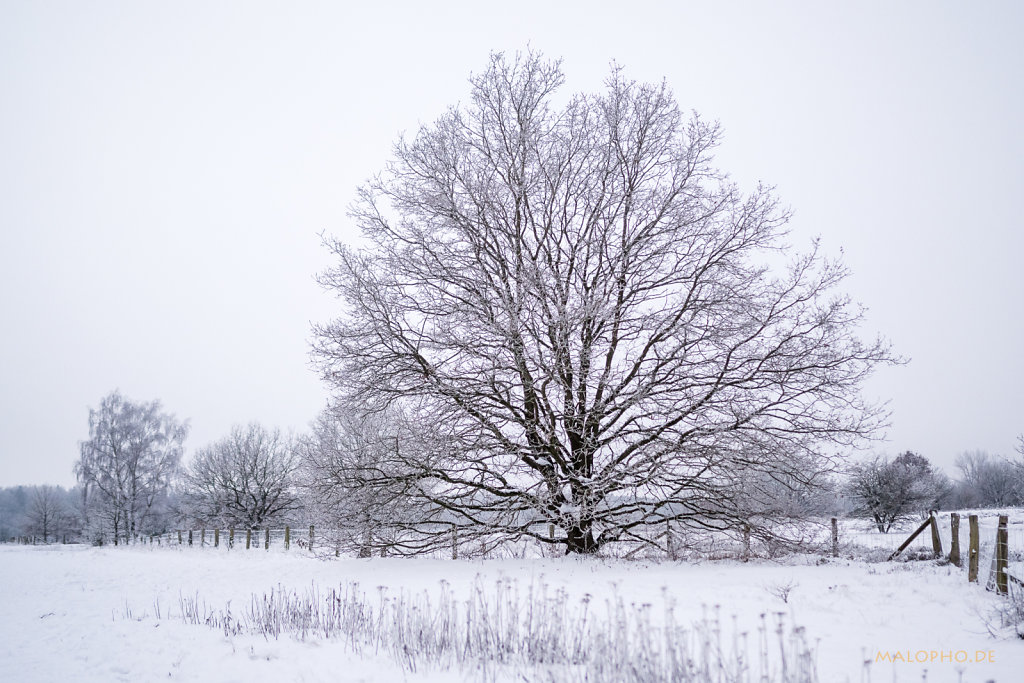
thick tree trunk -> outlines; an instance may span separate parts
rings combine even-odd
[[[368,515],[363,515],[363,529],[364,529],[362,542],[360,545],[358,555],[359,558],[370,558],[372,555],[372,550],[373,540],[371,530],[371,521]]]
[[[582,520],[567,529],[566,548],[566,554],[594,554],[599,550],[599,545],[595,539],[592,532],[592,520]]]

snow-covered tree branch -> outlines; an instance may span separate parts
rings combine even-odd
[[[229,436],[199,450],[186,470],[183,500],[186,515],[202,523],[254,528],[280,521],[301,508],[294,481],[299,461],[291,440],[283,436],[279,430],[268,430],[255,422],[245,427],[234,427]]]
[[[399,448],[403,477],[418,480],[414,495],[447,512],[454,525],[562,544],[571,552],[594,552],[604,543],[638,536],[664,522],[719,528],[748,522],[754,509],[769,509],[776,485],[811,486],[831,467],[830,455],[874,433],[885,413],[861,398],[858,388],[876,365],[895,361],[886,342],[856,336],[862,310],[839,290],[847,270],[812,247],[794,254],[784,242],[788,214],[767,186],[744,195],[713,163],[712,152],[722,137],[717,125],[684,113],[665,84],[638,84],[614,68],[602,93],[562,97],[560,64],[531,54],[509,58],[496,54],[485,71],[471,78],[471,99],[397,144],[389,166],[362,188],[351,214],[372,246],[362,251],[329,240],[337,264],[319,279],[345,302],[342,316],[315,328],[315,355],[323,375],[339,393],[379,409],[399,405],[429,446]],[[546,531],[548,522],[561,530],[552,540]]]

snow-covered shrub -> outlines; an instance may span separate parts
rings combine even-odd
[[[1024,639],[1024,587],[1014,581],[1010,581],[1008,585],[1008,594],[1005,600],[1002,600],[994,612],[992,617],[988,619],[988,627],[991,633],[1007,636],[1015,636],[1020,639]]]

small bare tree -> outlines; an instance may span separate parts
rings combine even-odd
[[[351,214],[372,247],[363,252],[329,241],[338,263],[320,281],[344,300],[344,316],[316,328],[314,350],[324,377],[338,392],[379,409],[395,406],[430,435],[426,448],[399,448],[400,471],[419,499],[448,513],[452,525],[562,545],[570,552],[592,553],[608,542],[636,539],[648,543],[667,523],[733,529],[749,518],[741,503],[768,481],[810,485],[834,465],[826,454],[870,436],[886,415],[860,398],[858,388],[876,365],[893,361],[886,342],[856,337],[861,310],[837,290],[846,273],[842,265],[818,255],[817,245],[778,269],[788,215],[766,186],[745,197],[713,163],[711,153],[720,140],[719,128],[681,110],[667,86],[632,83],[614,68],[602,93],[555,100],[564,79],[559,64],[530,53],[510,60],[495,54],[485,71],[470,78],[470,100],[396,145],[388,169],[361,189]],[[549,538],[548,522],[561,530]]]
[[[295,488],[295,476],[299,461],[291,440],[282,436],[279,430],[268,430],[255,422],[245,427],[234,427],[229,436],[198,451],[186,471],[183,497],[184,513],[201,523],[255,528],[278,522],[302,507]]]
[[[897,521],[936,507],[939,499],[947,492],[949,487],[943,475],[933,469],[927,459],[908,450],[892,461],[879,457],[853,467],[848,485],[850,494],[858,505],[857,512],[871,516],[880,533],[887,533]]]
[[[403,535],[403,531],[428,516],[420,498],[411,491],[416,477],[403,476],[400,449],[414,446],[408,442],[409,432],[403,428],[401,415],[394,410],[381,413],[366,412],[355,405],[338,401],[327,407],[313,423],[311,433],[302,439],[300,450],[303,459],[302,482],[311,515],[335,534],[331,542],[338,547],[358,552],[360,557],[368,557],[374,552],[401,552],[422,550],[422,540]]]
[[[55,537],[64,530],[68,522],[69,514],[65,501],[66,493],[62,490],[49,485],[33,487],[26,515],[26,531],[31,534],[42,536],[44,543],[48,543],[51,536]]]

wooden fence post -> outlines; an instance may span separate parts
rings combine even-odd
[[[233,548],[235,535],[235,530],[232,526],[229,530],[229,534],[228,547],[229,550]]]
[[[831,551],[832,557],[838,557],[838,526],[836,517],[831,517]]]
[[[927,527],[932,526],[934,533],[934,517],[929,516],[929,518],[922,523],[888,558],[889,562],[892,560],[911,544],[916,537]]]
[[[744,523],[742,528],[743,536],[743,561],[749,560],[751,551],[750,538],[751,530],[749,524]]]
[[[182,532],[180,529],[177,531],[178,537],[179,545],[182,545],[183,540],[182,537]]]
[[[1007,574],[1008,556],[1008,516],[1004,515],[1000,515],[998,519],[995,554],[995,578],[996,592],[1001,595],[1006,595],[1008,592],[1008,578]]]
[[[270,530],[268,526],[265,531],[265,550],[269,550],[270,542]]]
[[[193,546],[193,531],[190,529],[188,532],[188,546],[191,547]]]
[[[979,538],[978,515],[969,515],[969,527],[968,576],[969,582],[978,582],[979,549]]]
[[[205,547],[205,543],[206,531],[204,527],[201,531],[201,547]]]
[[[314,541],[314,525],[310,525],[309,530],[309,549],[312,553]]]
[[[246,550],[249,550],[251,547],[251,532],[252,532],[251,528],[247,528],[246,531]]]
[[[285,526],[284,547],[287,552],[290,548],[290,526]]]
[[[961,558],[959,536],[959,528],[960,518],[959,514],[954,512],[950,514],[951,528],[951,548],[949,558],[950,563],[958,567],[962,565]]]
[[[938,558],[943,555],[941,541],[937,519],[937,511],[931,510],[929,513],[931,524],[931,536],[934,556]]]
[[[451,560],[457,560],[458,558],[457,528],[456,524],[453,523],[451,527]]]
[[[214,530],[214,546],[215,548],[219,547],[219,527]]]

